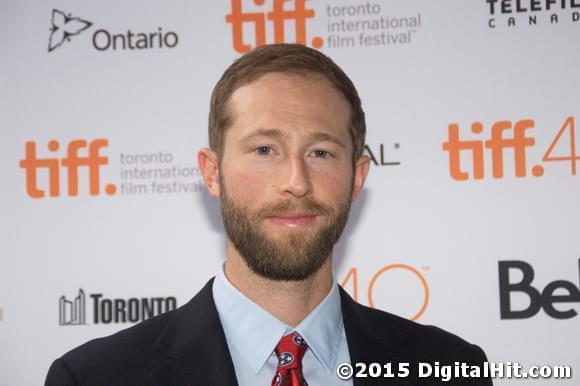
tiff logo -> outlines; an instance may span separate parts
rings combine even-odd
[[[294,42],[307,45],[307,33],[306,20],[315,17],[315,10],[306,8],[306,0],[272,0],[271,8],[270,12],[244,12],[242,9],[242,0],[231,0],[231,13],[226,16],[226,22],[231,23],[232,27],[232,34],[233,48],[240,53],[245,53],[257,46],[261,46],[272,42],[267,40],[266,31],[267,29],[266,20],[270,21],[273,29],[273,43],[286,43],[286,35],[285,26],[287,21],[293,21],[295,33]],[[255,39],[254,46],[245,42],[244,35],[244,24],[252,24],[254,28]],[[320,48],[323,46],[323,39],[319,37],[314,37],[311,41],[312,48]],[[266,0],[253,0],[253,3],[258,6],[263,6]],[[290,9],[284,8],[287,2],[294,6]]]
[[[448,126],[448,140],[443,143],[443,149],[449,153],[449,169],[452,178],[456,180],[481,179],[485,177],[485,153],[487,149],[491,154],[492,176],[497,179],[504,177],[504,154],[507,149],[512,149],[514,157],[515,177],[525,177],[527,173],[526,166],[526,149],[535,145],[535,139],[527,136],[527,130],[534,127],[534,120],[525,119],[514,123],[508,120],[495,122],[491,128],[491,137],[486,140],[468,140],[460,138],[460,126],[454,123]],[[480,122],[474,122],[471,126],[471,133],[480,134],[484,131],[484,125]],[[464,168],[462,154],[471,157],[472,165],[471,173]],[[540,176],[544,173],[542,165],[535,165],[531,171],[534,176]]]
[[[575,123],[575,116],[567,116],[544,152],[540,163],[536,163],[528,170],[527,148],[535,147],[535,139],[527,134],[529,129],[534,128],[536,122],[530,118],[513,122],[509,120],[498,121],[492,124],[490,139],[460,139],[460,126],[455,123],[448,125],[448,140],[442,144],[443,150],[449,153],[449,169],[452,179],[463,181],[472,178],[481,181],[485,176],[485,167],[486,149],[491,154],[492,178],[499,179],[504,178],[505,167],[504,156],[506,151],[512,152],[515,177],[526,177],[530,171],[533,177],[543,177],[546,164],[542,164],[541,162],[562,165],[569,164],[571,176],[575,176],[579,168],[580,156]],[[472,133],[478,135],[484,133],[484,125],[480,122],[473,122],[470,128]],[[467,156],[471,162],[471,170],[466,169],[465,164],[466,159],[461,156]]]
[[[68,196],[77,196],[79,189],[79,168],[88,168],[89,195],[96,196],[100,194],[100,167],[108,164],[108,157],[100,155],[100,149],[108,147],[108,139],[97,139],[88,143],[84,140],[73,140],[68,144],[66,157],[37,158],[37,144],[31,141],[25,143],[25,158],[20,161],[19,166],[25,170],[26,176],[26,191],[31,198],[43,198],[46,194],[45,189],[38,187],[38,170],[43,169],[48,170],[48,192],[50,197],[60,197],[60,177],[61,167],[66,168],[68,187],[67,192]],[[50,152],[55,153],[60,149],[60,143],[55,140],[51,140],[47,147]],[[116,193],[116,186],[108,183],[105,187],[106,195],[112,195]],[[85,156],[78,155],[81,149],[88,149]]]
[[[85,294],[83,290],[79,288],[79,295],[71,301],[67,300],[64,295],[60,297],[59,302],[59,324],[64,326],[65,325],[86,325],[86,319]]]

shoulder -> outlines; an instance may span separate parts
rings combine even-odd
[[[157,316],[109,336],[92,340],[68,352],[53,363],[47,377],[46,385],[63,385],[63,379],[67,379],[66,385],[110,384],[114,379],[114,385],[132,385],[141,380],[147,379],[147,371],[158,366],[165,356],[155,348],[154,343],[158,337],[179,310],[179,309]]]
[[[212,279],[188,302],[177,309],[157,316],[109,336],[90,341],[72,350],[53,362],[47,376],[45,386],[101,385],[114,386],[145,386],[150,384],[154,374],[175,359],[193,351],[196,343],[214,344],[217,340],[216,336],[223,337],[216,310],[212,298]]]
[[[109,361],[114,357],[120,360],[120,357],[133,355],[140,350],[152,347],[154,342],[170,320],[173,319],[175,313],[180,312],[177,310],[173,310],[144,321],[138,324],[120,331],[112,335],[92,340],[70,351],[63,356],[63,359],[72,362],[76,361],[76,358],[94,358]]]
[[[485,355],[479,347],[450,332],[435,326],[425,325],[379,310],[370,308],[357,303],[345,292],[341,290],[344,322],[349,340],[356,346],[366,344],[368,352],[372,352],[371,356],[395,355],[400,358],[411,361],[432,361],[449,362],[458,361],[481,362],[485,361]]]

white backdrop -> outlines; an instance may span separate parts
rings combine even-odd
[[[530,365],[569,365],[579,371],[580,172],[580,88],[579,65],[580,9],[573,0],[550,5],[545,1],[376,0],[369,1],[306,1],[304,11],[282,14],[286,42],[301,41],[322,50],[342,66],[358,87],[368,119],[367,153],[375,160],[364,193],[354,206],[346,232],[335,251],[336,277],[360,302],[429,324],[436,324],[482,346],[492,361],[510,361]],[[195,164],[196,150],[207,143],[207,117],[210,91],[224,69],[247,47],[275,41],[275,0],[259,5],[250,0],[200,2],[180,0],[161,2],[148,0],[117,2],[3,0],[0,4],[0,169],[2,181],[0,212],[0,386],[41,385],[51,360],[85,341],[129,327],[135,321],[185,303],[215,273],[224,256],[224,236],[218,206],[203,189]],[[501,291],[499,262],[520,261],[530,266],[535,276],[512,267]],[[500,292],[512,300],[510,307],[500,314]],[[541,384],[578,384],[573,380],[542,380]],[[285,1],[285,10],[300,8],[302,1]],[[531,286],[543,294],[530,301]],[[496,384],[513,384],[526,381],[496,380]],[[532,309],[523,317],[514,311]]]

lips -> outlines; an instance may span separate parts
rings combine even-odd
[[[294,228],[308,225],[314,222],[314,221],[317,216],[313,214],[307,213],[302,214],[279,214],[274,216],[270,216],[269,219],[275,224],[289,227]]]

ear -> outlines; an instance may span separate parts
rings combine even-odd
[[[370,165],[370,159],[367,155],[362,155],[357,161],[355,165],[353,190],[352,195],[352,200],[355,200],[362,190],[367,176],[369,171]]]
[[[199,170],[203,177],[204,182],[210,194],[216,198],[220,198],[220,190],[219,165],[217,154],[212,150],[208,148],[200,148],[197,158]]]

